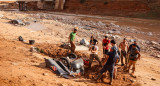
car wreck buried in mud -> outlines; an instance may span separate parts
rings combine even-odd
[[[74,77],[76,77],[73,75],[77,73],[83,75],[84,73],[84,61],[87,61],[82,58],[77,58],[77,56],[75,54],[71,53],[72,54],[68,54],[67,57],[63,57],[58,60],[59,59],[51,59],[53,58],[49,59],[45,59],[46,67],[47,67],[53,70],[54,74],[55,72],[56,74],[68,79],[70,74],[71,75]]]

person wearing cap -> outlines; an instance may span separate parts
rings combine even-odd
[[[125,64],[127,65],[128,62],[127,57],[126,47],[128,51],[128,42],[127,44],[125,37],[122,43],[121,41],[120,45],[119,43],[119,47],[121,50],[121,65],[123,66],[124,65],[123,58],[124,56],[125,58]]]
[[[103,54],[105,54],[105,57],[109,51],[109,47],[110,39],[109,41],[108,36],[105,36],[105,37],[102,42],[103,50]]]
[[[133,44],[136,44],[136,46],[139,52],[140,52],[140,48],[137,44],[136,40],[134,40],[134,43],[129,46],[127,53],[131,50]]]
[[[95,79],[96,80],[100,79],[103,73],[106,73],[104,72],[109,71],[110,75],[110,80],[109,84],[112,84],[114,74],[116,74],[115,67],[116,63],[117,64],[119,57],[118,52],[118,48],[116,46],[116,42],[113,40],[111,40],[111,43],[112,47],[110,51],[109,53],[108,51],[106,58],[105,59],[105,63],[103,67],[98,75]]]
[[[140,56],[141,56],[136,44],[133,44],[131,50],[129,52],[130,56],[129,54],[129,60],[128,73],[129,71],[131,66],[133,65],[132,70],[132,74],[134,74],[135,70],[135,66],[138,59],[140,60]]]
[[[70,33],[69,37],[69,41],[71,45],[71,52],[74,53],[75,53],[75,48],[76,48],[74,40],[75,40],[76,33],[78,29],[77,27],[73,29],[75,30],[74,31]]]

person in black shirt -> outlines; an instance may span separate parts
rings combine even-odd
[[[90,44],[90,45],[94,45],[98,44],[98,41],[92,36],[91,35]]]
[[[110,51],[107,55],[106,60],[108,60],[104,62],[107,62],[105,64],[98,75],[96,79],[95,77],[96,80],[100,79],[103,73],[107,71],[109,71],[110,75],[110,84],[112,84],[114,69],[115,63],[119,62],[118,61],[119,55],[118,54],[118,50],[116,46],[115,47],[116,43],[114,40],[111,40],[111,43],[112,47]]]
[[[137,44],[136,40],[134,40],[134,43],[129,46],[127,53],[131,50],[132,46],[135,44],[139,52],[140,52],[140,48]]]

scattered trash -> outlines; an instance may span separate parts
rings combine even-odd
[[[69,43],[64,43],[60,45],[60,47],[66,49],[70,49],[71,48]]]
[[[20,37],[19,35],[18,40],[20,41],[24,41],[21,35]]]
[[[10,21],[12,24],[23,25],[24,25],[24,22],[21,20],[12,20]]]
[[[29,44],[32,45],[35,43],[35,40],[29,40]]]
[[[80,44],[85,46],[89,46],[89,42],[85,39],[83,38],[80,42]]]

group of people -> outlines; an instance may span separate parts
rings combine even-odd
[[[107,70],[110,74],[110,84],[112,84],[112,79],[116,77],[117,67],[116,68],[117,63],[121,60],[121,66],[126,66],[127,68],[127,72],[129,72],[131,66],[133,65],[132,70],[132,75],[134,74],[135,70],[135,66],[138,59],[140,60],[140,48],[137,44],[135,39],[134,42],[134,43],[129,46],[128,45],[127,40],[125,37],[123,40],[119,45],[118,48],[115,40],[111,40],[107,37],[109,36],[103,36],[106,37],[102,40],[102,44],[104,57],[101,61],[98,55],[98,49],[99,51],[98,42],[92,35],[91,37],[89,51],[91,52],[90,57],[89,64],[89,68],[91,68],[92,63],[94,59],[98,61],[100,66],[101,68],[102,66],[102,68],[98,75],[95,79],[96,80],[100,79],[103,73],[105,73]],[[78,28],[74,28],[74,31],[69,35],[69,39],[71,46],[71,52],[75,53],[75,47],[76,49],[74,41]],[[125,58],[125,62],[124,64],[123,58]],[[111,49],[110,47],[111,44]],[[120,51],[122,52],[119,52]]]

